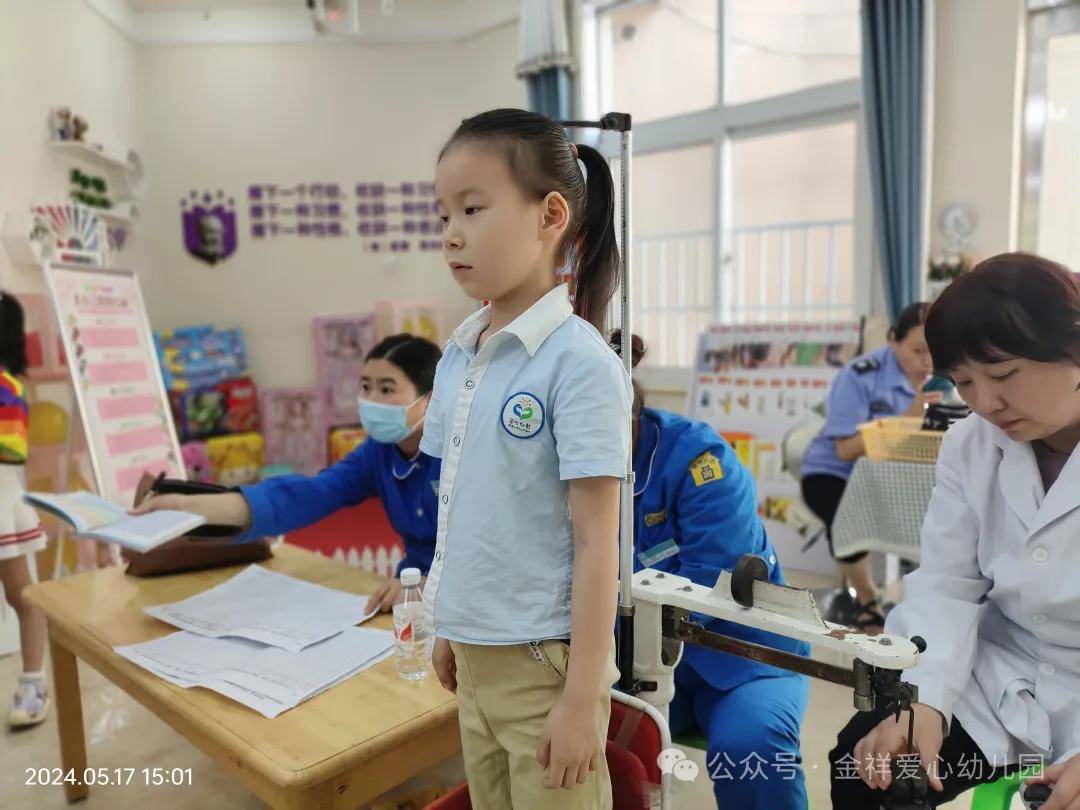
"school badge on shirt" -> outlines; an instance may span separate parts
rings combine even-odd
[[[543,406],[539,399],[533,395],[526,392],[517,392],[507,399],[501,411],[501,421],[504,429],[513,437],[523,439],[530,438],[538,433],[543,426],[545,417]]]
[[[695,486],[699,487],[710,482],[722,480],[724,475],[720,460],[712,452],[707,451],[692,461],[689,468],[695,482]]]

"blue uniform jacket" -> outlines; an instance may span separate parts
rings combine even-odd
[[[765,558],[771,583],[785,584],[781,568],[757,511],[756,487],[749,472],[739,463],[731,446],[706,423],[692,421],[676,414],[647,408],[643,411],[635,457],[635,571],[647,567],[683,576],[701,585],[713,587],[722,569],[733,569],[742,554],[753,553]],[[685,645],[683,663],[691,666],[713,687],[726,691],[756,678],[788,674],[784,670],[693,645]],[[807,643],[717,619],[708,623],[708,630],[803,655],[810,654]]]
[[[416,567],[427,575],[434,553],[438,510],[437,495],[441,461],[422,453],[410,460],[403,457],[395,445],[375,442],[369,439],[342,460],[314,476],[290,475],[271,478],[261,483],[240,488],[251,509],[254,524],[244,537],[259,537],[280,534],[310,525],[344,507],[358,504],[371,497],[379,497],[394,529],[403,539],[405,554],[394,575],[398,575],[403,568]]]

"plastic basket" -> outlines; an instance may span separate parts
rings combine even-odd
[[[887,417],[862,424],[858,428],[864,440],[868,459],[888,460],[923,463],[936,463],[944,432],[921,430],[922,419],[917,417]]]

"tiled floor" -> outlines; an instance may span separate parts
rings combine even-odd
[[[127,786],[93,788],[83,808],[151,808],[163,810],[228,808],[232,810],[261,807],[261,802],[175,732],[93,670],[80,664],[90,767],[135,768],[154,767],[192,769],[192,787],[144,787],[134,783]],[[0,805],[7,810],[42,810],[67,807],[61,787],[36,787],[26,785],[27,769],[58,767],[59,761],[55,716],[41,727],[16,733],[0,731]],[[827,751],[832,747],[837,731],[852,715],[851,693],[842,687],[814,681],[802,733],[802,749],[811,804],[816,810],[828,807]],[[713,806],[711,787],[703,776],[695,783],[677,783],[674,807],[696,810]],[[18,654],[0,658],[0,696],[4,710],[19,669]],[[460,776],[460,764],[450,763],[439,774],[450,783]],[[963,797],[947,806],[951,810],[969,807],[969,800]],[[821,584],[791,575],[803,587]],[[703,767],[704,753],[692,751],[690,755]]]

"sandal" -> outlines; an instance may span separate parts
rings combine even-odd
[[[40,676],[28,676],[24,675],[19,677],[16,691],[13,698],[13,703],[7,717],[7,725],[13,729],[24,728],[40,724],[46,720],[51,704],[45,679]]]
[[[885,620],[879,600],[875,599],[866,603],[858,604],[856,612],[856,617],[853,625],[856,630],[871,636],[879,635],[884,632]]]

